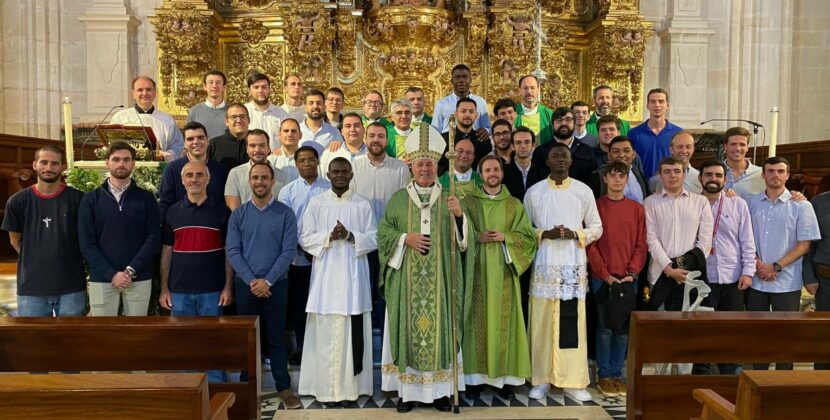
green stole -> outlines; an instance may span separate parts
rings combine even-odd
[[[595,113],[591,113],[590,119],[586,122],[586,132],[598,138],[598,129],[596,124],[598,119]],[[630,128],[629,122],[623,119],[620,119],[621,124],[620,135],[627,136]]]
[[[537,106],[537,111],[540,117],[540,129],[539,133],[536,133],[536,146],[544,145],[552,141],[553,137],[552,128],[552,114],[553,112],[550,108],[539,102]],[[524,114],[523,104],[519,103],[516,108],[517,116],[514,122],[514,126],[518,127],[522,126],[522,117]]]

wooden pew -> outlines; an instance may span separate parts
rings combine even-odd
[[[0,372],[67,371],[164,371],[220,369],[229,370],[247,369],[249,378],[247,383],[224,383],[208,384],[211,396],[221,392],[233,392],[237,401],[228,413],[232,419],[260,419],[260,404],[258,395],[260,366],[257,316],[236,316],[231,317],[124,317],[0,318]]]
[[[0,417],[5,418],[62,420],[82,418],[89,419],[128,419],[223,420],[228,418],[227,409],[234,404],[234,393],[218,393],[208,400],[208,386],[205,373],[169,373],[165,374],[0,374]]]
[[[729,401],[735,401],[738,380],[736,375],[680,376],[674,375],[666,376],[642,375],[644,363],[719,363],[812,362],[830,361],[830,312],[695,312],[691,313],[669,312],[635,312],[631,318],[627,367],[627,419],[667,419],[695,417],[700,414],[700,404],[695,401],[692,394],[694,389],[710,389]]]
[[[830,390],[830,371],[743,371],[739,377],[736,403],[734,404],[710,389],[695,389],[693,394],[695,399],[703,404],[700,420],[777,419],[824,418],[830,410],[830,399],[826,398]]]

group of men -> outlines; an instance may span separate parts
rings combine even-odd
[[[135,150],[124,142],[113,142],[106,153],[107,181],[86,195],[60,182],[65,165],[64,151],[49,145],[38,150],[33,163],[38,183],[10,198],[2,225],[18,254],[18,303],[20,316],[84,315],[87,298],[92,315],[147,314],[154,256],[160,252],[161,282],[160,304],[174,315],[216,316],[234,300],[238,314],[260,315],[264,345],[278,394],[289,409],[303,406],[290,386],[287,364],[300,364],[299,391],[333,407],[373,393],[371,329],[373,322],[383,327],[382,389],[399,395],[398,412],[409,412],[420,402],[448,412],[454,379],[470,399],[489,386],[503,399],[513,398],[512,387],[531,382],[530,398],[543,399],[553,384],[575,400],[590,401],[587,311],[596,311],[597,389],[606,396],[626,393],[622,369],[627,347],[626,318],[639,295],[652,310],[682,310],[684,283],[696,273],[710,285],[709,303],[717,310],[797,310],[802,284],[817,297],[817,310],[828,310],[830,299],[829,195],[819,195],[811,204],[785,188],[790,166],[784,158],[771,157],[759,168],[746,159],[749,132],[735,127],[725,133],[726,161],[708,161],[693,169],[694,137],[667,121],[668,93],[656,88],[647,94],[649,119],[634,128],[611,113],[613,92],[607,85],[594,88],[594,113],[585,101],[552,110],[539,102],[539,81],[531,74],[518,80],[522,101],[498,100],[491,125],[486,101],[470,92],[471,72],[463,63],[452,69],[453,93],[436,102],[433,116],[424,113],[424,91],[414,86],[390,106],[387,120],[382,94],[373,90],[363,98],[363,114],[341,113],[345,98],[341,89],[305,90],[297,75],[284,79],[285,103],[279,107],[270,102],[271,80],[257,72],[248,77],[250,103],[224,104],[225,75],[213,70],[204,77],[208,101],[193,108],[183,129],[168,129],[162,112],[154,109],[155,83],[146,76],[132,82],[136,106],[113,116],[116,122],[134,117],[155,130],[160,141],[157,156],[169,161],[163,173],[159,201],[129,179],[136,160]],[[289,358],[282,337],[289,323],[299,350]],[[210,371],[210,381],[225,381],[224,372]],[[735,366],[723,365],[720,373],[735,373]],[[83,261],[90,263],[88,288]],[[450,162],[445,153],[451,148],[457,156]],[[597,305],[585,307],[591,292]],[[712,368],[698,364],[696,373]]]

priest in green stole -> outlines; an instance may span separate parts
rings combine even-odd
[[[452,323],[457,322],[460,342],[462,310],[465,306],[464,282],[461,260],[463,251],[474,254],[476,244],[470,237],[468,222],[458,199],[449,195],[436,181],[438,161],[447,144],[434,127],[423,123],[406,141],[407,156],[412,162],[413,182],[391,196],[378,227],[379,256],[381,269],[380,290],[385,297],[387,306],[382,355],[382,391],[397,391],[399,397],[398,412],[407,412],[413,409],[416,402],[432,403],[435,408],[442,411],[451,411],[450,397],[453,393],[453,363],[460,354],[453,354]],[[451,235],[456,235],[455,269],[457,285],[456,302],[451,299]],[[459,389],[463,390],[463,377],[460,366],[458,373]],[[451,303],[456,305],[457,320],[451,319]]]
[[[423,89],[417,86],[410,86],[405,93],[405,98],[412,106],[412,128],[418,128],[421,123],[430,124],[432,123],[432,117],[425,112],[425,95]]]
[[[473,232],[470,241],[478,241],[477,254],[474,259],[471,276],[474,280],[470,286],[472,303],[465,317],[462,349],[466,387],[465,395],[469,399],[477,398],[485,384],[496,388],[495,392],[506,401],[514,397],[512,386],[523,385],[532,375],[527,332],[522,311],[520,277],[531,265],[536,251],[536,236],[523,205],[502,186],[503,164],[497,156],[487,156],[479,163],[484,184],[465,199],[465,206]]]
[[[392,101],[390,118],[391,116],[392,125],[387,125],[388,137],[387,150],[387,155],[400,160],[404,160],[406,153],[405,142],[407,138],[412,132],[411,124],[412,120],[412,106],[407,100],[403,99]]]
[[[553,139],[552,127],[551,129],[553,112],[550,108],[539,102],[539,82],[535,75],[526,75],[519,80],[519,85],[521,96],[521,102],[517,105],[516,110],[517,115],[513,125],[516,127],[525,126],[533,131],[538,141],[537,147],[548,143]]]
[[[438,181],[445,190],[449,191],[449,178],[451,172],[456,180],[455,189],[455,195],[461,200],[472,193],[482,185],[482,180],[479,174],[471,168],[475,155],[474,145],[470,140],[462,139],[457,142],[454,148],[458,155],[458,157],[455,161],[453,170],[446,172],[439,177]]]

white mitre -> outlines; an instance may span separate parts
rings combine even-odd
[[[405,142],[406,157],[413,162],[420,159],[429,159],[435,161],[439,161],[447,147],[446,142],[439,131],[430,124],[421,124],[408,135]]]

